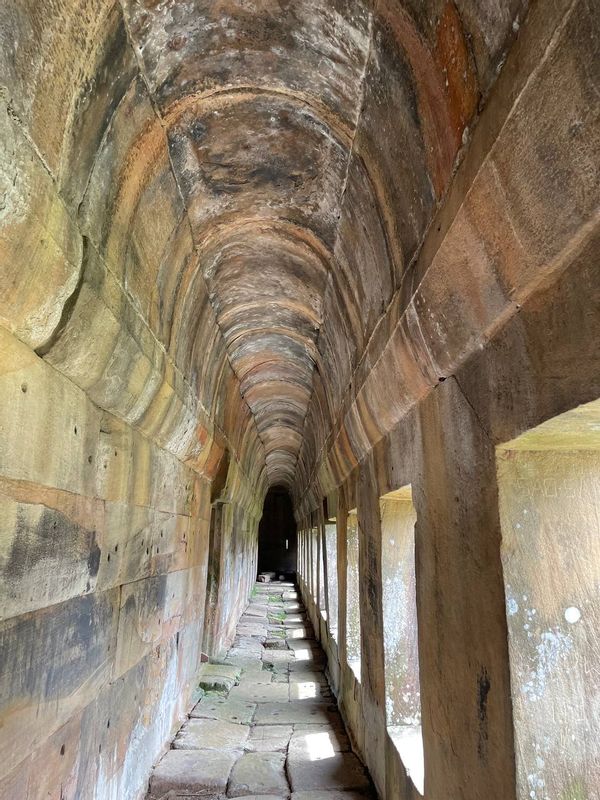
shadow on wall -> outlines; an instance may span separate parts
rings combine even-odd
[[[272,487],[266,495],[263,510],[263,514],[259,527],[258,573],[268,571],[288,575],[297,571],[297,531],[291,499],[286,489],[282,487]]]

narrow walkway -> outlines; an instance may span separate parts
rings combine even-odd
[[[152,800],[197,797],[291,798],[295,800],[361,800],[373,796],[369,779],[362,764],[353,753],[324,673],[325,658],[292,583],[256,584],[252,600],[239,622],[235,641],[224,662],[206,667],[200,685],[204,693],[152,775],[149,796]]]

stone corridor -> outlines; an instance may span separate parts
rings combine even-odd
[[[0,800],[142,800],[151,795],[351,800],[356,791],[383,800],[600,800],[600,0],[0,0]],[[256,585],[263,570],[290,584]]]
[[[361,800],[375,796],[365,769],[354,753],[327,681],[325,656],[314,636],[303,605],[293,584],[277,582],[273,584],[256,583],[250,603],[240,619],[233,645],[224,660],[204,666],[200,682],[200,698],[176,736],[169,751],[161,759],[152,775],[148,800],[162,800],[195,797],[283,800],[291,796],[292,800]]]

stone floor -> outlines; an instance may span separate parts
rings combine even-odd
[[[251,601],[238,625],[236,639],[226,658],[221,663],[208,666],[203,672],[200,688],[205,692],[152,774],[148,798],[159,800],[200,797],[207,798],[291,798],[295,800],[356,800],[374,796],[368,775],[360,761],[351,751],[350,743],[324,674],[325,659],[293,585],[289,583],[257,584]]]

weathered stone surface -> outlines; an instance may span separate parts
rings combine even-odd
[[[375,795],[364,790],[359,792],[351,791],[329,790],[311,790],[307,791],[294,791],[291,796],[292,800],[365,800],[365,797],[372,797]]]
[[[358,789],[368,789],[370,784],[364,767],[353,753],[335,753],[327,746],[315,748],[314,755],[311,750],[307,753],[289,755],[287,768],[293,792],[303,790],[318,789],[322,790],[329,789],[345,790]]]
[[[228,796],[237,797],[252,794],[279,795],[288,795],[289,789],[284,769],[285,755],[280,753],[266,752],[247,753],[238,760],[232,771],[228,787]]]
[[[316,723],[321,724],[328,723],[335,714],[335,707],[331,710],[323,704],[302,700],[285,703],[263,703],[258,705],[254,719],[256,724],[281,724]]]
[[[234,699],[247,701],[255,703],[274,702],[281,702],[289,700],[289,694],[287,685],[271,683],[261,684],[255,684],[249,681],[248,683],[238,686],[231,690],[229,697]]]
[[[289,687],[289,698],[291,701],[298,700],[313,700],[316,702],[332,702],[332,696],[328,685],[324,679],[320,681],[315,679],[318,674],[312,676],[313,680],[299,681],[295,680],[290,682]]]
[[[251,728],[246,745],[247,750],[259,752],[273,752],[277,751],[286,752],[291,738],[293,729],[292,726],[280,725],[256,725]]]
[[[203,666],[198,683],[199,687],[207,691],[229,691],[238,682],[242,669],[233,665],[211,664]]]
[[[211,694],[207,694],[193,709],[190,713],[191,718],[199,718],[221,720],[232,722],[244,725],[250,724],[256,708],[256,704],[243,699],[229,698]]]
[[[267,794],[269,795],[247,795],[241,796],[241,800],[275,800],[285,800],[285,797],[279,797],[275,795]]]
[[[310,687],[313,683],[317,683],[322,686],[327,686],[327,680],[323,671],[319,669],[313,668],[311,664],[301,663],[298,669],[295,669],[289,673],[289,677],[290,683],[308,684]]]
[[[249,730],[247,726],[221,720],[192,718],[182,726],[173,743],[173,748],[182,750],[205,749],[216,750],[239,749],[244,746],[248,737]]]
[[[317,760],[330,757],[333,753],[344,752],[349,752],[351,748],[349,740],[344,730],[340,727],[321,725],[309,726],[296,725],[289,743],[289,756],[299,760]]]
[[[153,773],[150,785],[150,798],[161,798],[170,791],[186,796],[217,794],[225,792],[233,765],[241,756],[241,751],[185,750],[170,750],[162,758]]]

